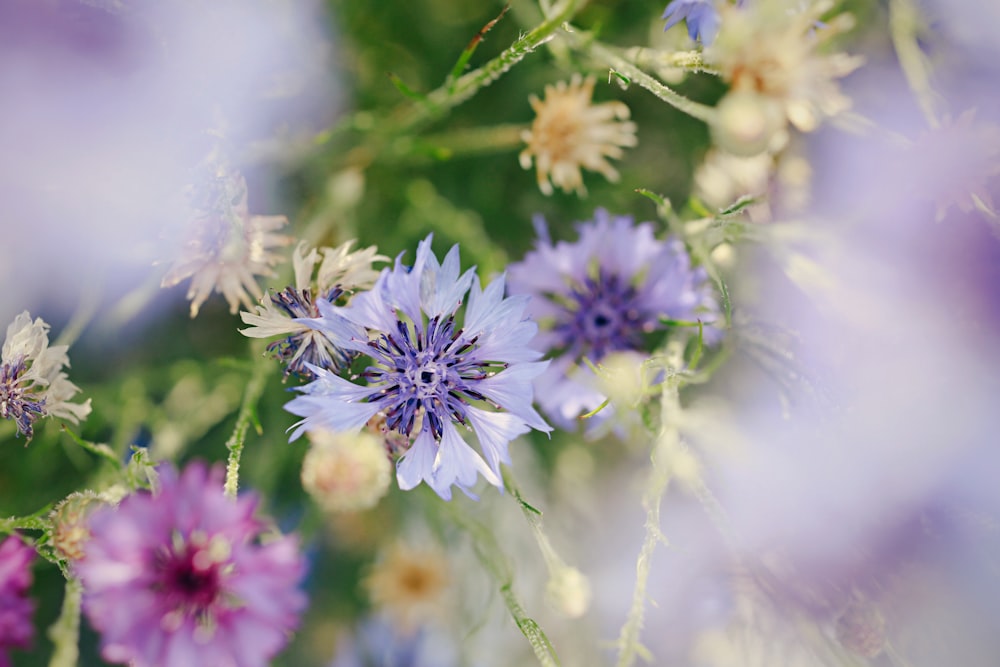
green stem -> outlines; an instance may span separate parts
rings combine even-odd
[[[530,527],[548,568],[550,576],[567,567],[565,562],[556,551],[542,528],[542,512],[524,500],[509,468],[503,467],[502,474],[504,483],[511,495],[516,501]]]
[[[715,117],[715,110],[711,107],[691,100],[679,94],[633,64],[610,48],[576,33],[568,32],[569,38],[579,50],[588,51],[595,58],[609,65],[613,71],[651,92],[660,99],[678,110],[710,125]]]
[[[935,109],[937,105],[936,96],[930,82],[930,75],[925,56],[920,49],[917,39],[917,31],[919,14],[913,0],[890,0],[889,11],[890,35],[903,73],[930,127],[935,128],[940,126]]]
[[[233,432],[225,445],[229,451],[224,489],[226,495],[232,498],[236,497],[238,490],[240,461],[245,441],[247,431],[251,423],[256,421],[256,406],[266,386],[266,382],[275,366],[271,359],[261,358],[255,364],[246,388]]]
[[[478,91],[494,82],[539,46],[552,38],[557,30],[574,16],[585,4],[587,0],[564,0],[560,8],[554,9],[541,24],[517,40],[501,54],[481,67],[460,77],[452,82],[447,82],[427,95],[425,100],[414,109],[409,105],[399,115],[405,118],[393,127],[393,135],[410,133],[475,95]]]
[[[66,582],[64,599],[62,609],[59,617],[49,629],[48,634],[54,645],[55,649],[49,663],[49,667],[76,667],[79,656],[79,643],[80,613],[82,594],[82,586],[79,580],[74,577],[69,577]]]
[[[115,453],[113,449],[106,444],[89,442],[83,439],[67,426],[63,425],[62,430],[69,435],[72,440],[87,451],[100,457],[109,462],[119,470],[124,470],[125,465],[121,459]]]
[[[703,72],[718,75],[718,70],[705,62],[702,52],[697,50],[668,52],[642,47],[634,47],[625,51],[623,55],[624,59],[642,69],[655,68],[674,68],[697,72]]]
[[[468,533],[471,538],[477,558],[496,583],[512,618],[530,644],[535,655],[542,667],[560,667],[560,663],[551,643],[537,622],[526,614],[513,589],[513,575],[508,560],[502,551],[493,534],[481,523],[464,514],[454,501],[442,506],[448,513],[456,524]]]
[[[615,667],[631,667],[639,655],[648,656],[648,651],[640,644],[640,634],[644,620],[646,592],[653,554],[658,543],[665,540],[660,530],[660,509],[662,497],[666,490],[671,476],[668,458],[681,447],[680,436],[676,425],[680,411],[678,378],[669,378],[664,382],[661,397],[661,430],[657,438],[652,455],[652,468],[644,495],[643,502],[646,508],[645,535],[636,564],[636,579],[630,610],[618,638],[619,655]]]

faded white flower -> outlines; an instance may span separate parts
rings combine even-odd
[[[23,311],[8,327],[0,361],[0,417],[15,420],[18,431],[31,440],[34,422],[42,416],[55,416],[77,423],[91,412],[90,399],[81,404],[67,402],[80,390],[68,378],[62,369],[69,366],[66,345],[49,347],[48,331],[50,326],[40,318],[32,319],[28,311]]]
[[[307,253],[307,243],[301,242],[293,253],[295,285],[264,297],[256,309],[258,314],[242,311],[241,318],[250,327],[240,330],[245,336],[256,338],[282,337],[268,346],[268,351],[273,353],[286,365],[285,376],[294,373],[305,379],[314,379],[310,365],[336,371],[346,366],[352,357],[347,351],[337,348],[327,336],[303,323],[302,318],[320,318],[318,303],[322,299],[332,304],[354,290],[370,288],[379,275],[371,266],[375,261],[388,261],[387,257],[378,254],[375,245],[352,252],[353,239],[335,248],[313,248]]]
[[[188,236],[179,256],[162,280],[161,287],[171,287],[188,278],[192,280],[186,296],[191,301],[190,315],[194,317],[213,290],[222,294],[228,303],[231,313],[235,314],[240,304],[249,309],[254,305],[251,295],[258,300],[264,296],[256,281],[256,276],[274,277],[273,267],[283,259],[271,249],[291,243],[291,238],[274,232],[287,224],[286,216],[251,216],[248,211],[246,182],[240,174],[216,173],[214,182],[208,188],[207,201],[192,203],[193,214]]]
[[[723,6],[721,26],[717,39],[705,52],[706,61],[715,66],[731,88],[731,95],[754,96],[775,104],[794,127],[805,132],[814,130],[822,119],[849,109],[850,100],[840,92],[836,80],[848,74],[861,65],[863,59],[842,53],[821,53],[820,50],[831,37],[850,28],[854,22],[849,14],[841,14],[819,23],[820,16],[834,6],[829,0],[819,0],[801,11],[790,11],[788,3],[781,0],[766,0],[745,6]]]
[[[533,160],[536,167],[538,185],[543,194],[552,195],[554,185],[566,192],[575,191],[581,195],[586,194],[581,168],[600,173],[610,181],[616,182],[619,175],[607,158],[620,159],[623,154],[622,148],[637,146],[636,124],[628,120],[630,112],[627,106],[619,101],[591,104],[595,81],[591,76],[585,80],[576,74],[569,84],[562,82],[545,87],[545,100],[539,100],[534,94],[528,99],[537,116],[531,128],[521,135],[528,145],[519,156],[521,166],[525,169],[531,168]]]

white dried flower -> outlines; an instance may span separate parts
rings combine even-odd
[[[375,261],[388,261],[387,257],[378,254],[375,246],[352,252],[353,239],[335,248],[313,248],[306,253],[307,245],[304,241],[298,245],[293,254],[295,285],[264,297],[256,308],[257,313],[241,312],[241,319],[250,327],[239,330],[246,336],[256,338],[282,337],[268,346],[268,351],[273,352],[286,365],[285,376],[294,373],[305,379],[315,378],[309,365],[337,371],[348,365],[353,355],[336,347],[330,339],[321,332],[308,326],[302,320],[320,318],[319,300],[333,303],[352,290],[370,288],[379,274],[371,267]]]
[[[256,281],[256,276],[274,277],[273,267],[283,259],[271,249],[291,243],[291,238],[274,232],[287,224],[286,216],[251,216],[248,211],[246,182],[241,175],[220,173],[216,175],[207,204],[195,205],[188,236],[181,253],[161,282],[161,287],[171,287],[188,278],[192,280],[186,296],[191,301],[190,314],[194,317],[213,290],[222,294],[234,315],[241,304],[248,309],[254,305],[251,295],[258,300],[264,296]]]
[[[48,331],[50,326],[40,318],[32,319],[28,311],[24,311],[8,326],[0,360],[0,418],[16,420],[18,432],[31,439],[34,421],[43,416],[55,416],[77,423],[91,412],[90,399],[82,404],[68,402],[80,390],[69,379],[62,369],[69,366],[66,345],[49,347]]]
[[[591,76],[585,80],[576,74],[569,84],[562,82],[545,87],[545,100],[539,100],[534,94],[528,99],[537,116],[531,128],[521,135],[528,145],[519,156],[521,167],[528,169],[535,163],[539,188],[546,196],[553,193],[553,184],[566,192],[575,191],[582,196],[587,192],[582,179],[581,168],[600,173],[610,181],[616,182],[619,175],[609,162],[608,158],[620,159],[623,154],[622,148],[637,146],[636,124],[628,120],[630,112],[627,106],[619,101],[591,104],[595,81]]]

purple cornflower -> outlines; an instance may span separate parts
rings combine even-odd
[[[102,637],[102,655],[107,661],[141,667],[264,667],[288,640],[307,601],[298,587],[305,568],[293,536],[257,541],[265,525],[253,517],[258,501],[252,494],[230,499],[223,494],[223,469],[194,462],[179,477],[173,469],[160,469],[161,488],[158,494],[141,493],[127,497],[118,508],[101,508],[90,519],[91,539],[86,543],[84,557],[75,565],[84,587],[83,610]]]
[[[34,550],[25,544],[17,536],[10,536],[0,544],[0,667],[9,667],[10,663],[6,648],[27,648],[33,636],[34,629],[31,619],[35,604],[26,596],[32,582],[30,564],[35,554]]]
[[[671,28],[682,20],[685,20],[690,38],[697,41],[701,41],[703,45],[708,46],[713,42],[718,32],[720,24],[720,16],[714,0],[673,0],[666,8],[661,18],[667,20],[664,30]]]
[[[397,465],[397,481],[407,491],[425,480],[442,498],[450,499],[453,484],[467,493],[479,474],[501,489],[500,462],[509,463],[508,443],[532,428],[546,432],[552,430],[533,408],[532,380],[545,370],[548,362],[537,362],[542,353],[527,347],[538,326],[523,317],[527,297],[503,298],[505,280],[502,275],[483,290],[472,268],[460,276],[459,246],[454,246],[440,265],[432,251],[430,235],[419,244],[413,267],[405,267],[399,255],[392,270],[384,268],[372,290],[356,295],[346,308],[319,301],[322,317],[308,322],[326,334],[337,347],[368,355],[372,364],[361,374],[367,382],[361,386],[318,367],[311,367],[318,379],[298,390],[305,394],[285,404],[288,411],[302,417],[290,439],[296,440],[304,431],[324,428],[338,432],[356,432],[380,412],[388,430],[405,436],[412,444]],[[486,461],[467,444],[455,424],[474,430]],[[457,311],[468,291],[469,299],[461,326],[458,321]]]
[[[535,387],[542,410],[561,426],[571,430],[577,417],[598,407],[605,399],[582,360],[597,364],[610,353],[646,351],[649,335],[666,328],[663,319],[704,322],[704,341],[710,343],[717,341],[722,333],[713,324],[720,316],[705,269],[694,269],[684,245],[679,239],[656,240],[651,222],[637,224],[628,216],[611,217],[604,209],[597,209],[593,221],[578,224],[579,241],[551,243],[544,220],[535,219],[539,239],[534,250],[509,268],[511,293],[533,296],[527,311],[544,327],[533,344],[554,357],[552,365],[537,379]]]

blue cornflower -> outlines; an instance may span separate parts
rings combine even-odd
[[[305,394],[285,404],[288,411],[304,418],[296,424],[291,441],[306,431],[325,428],[337,432],[357,432],[373,417],[384,418],[386,430],[403,435],[412,443],[397,465],[397,481],[405,491],[425,480],[442,498],[450,499],[453,484],[467,493],[479,474],[501,489],[500,462],[509,463],[508,443],[533,428],[546,432],[552,430],[533,408],[532,382],[549,364],[537,361],[542,353],[527,346],[537,331],[537,325],[523,316],[528,297],[504,298],[505,277],[496,278],[483,291],[473,268],[460,275],[459,250],[456,244],[440,264],[432,251],[430,235],[418,247],[413,267],[404,266],[399,255],[392,269],[384,269],[371,290],[357,294],[348,306],[339,307],[323,300],[317,301],[321,317],[301,321],[324,333],[339,348],[367,355],[372,362],[361,375],[367,382],[359,385],[320,367],[310,367],[318,379],[298,389]],[[476,434],[484,459],[467,444],[457,427],[458,423]],[[470,296],[460,326],[457,313],[466,292]]]
[[[665,10],[661,18],[667,20],[664,31],[670,28],[685,19],[690,39],[699,40],[706,46],[710,45],[717,35],[720,24],[720,16],[715,4],[714,0],[672,0]]]
[[[593,221],[578,224],[579,241],[552,243],[543,219],[535,220],[539,240],[524,260],[509,267],[510,293],[532,295],[528,310],[544,328],[533,344],[554,357],[551,365],[538,379],[535,386],[540,405],[556,424],[571,429],[580,414],[597,408],[606,399],[582,359],[597,364],[610,353],[636,353],[646,351],[649,335],[665,328],[664,319],[704,322],[704,340],[709,344],[721,338],[721,330],[712,324],[719,320],[719,309],[704,268],[693,268],[684,244],[676,238],[655,239],[652,222],[636,223],[628,216],[612,217],[607,211],[597,208]]]

